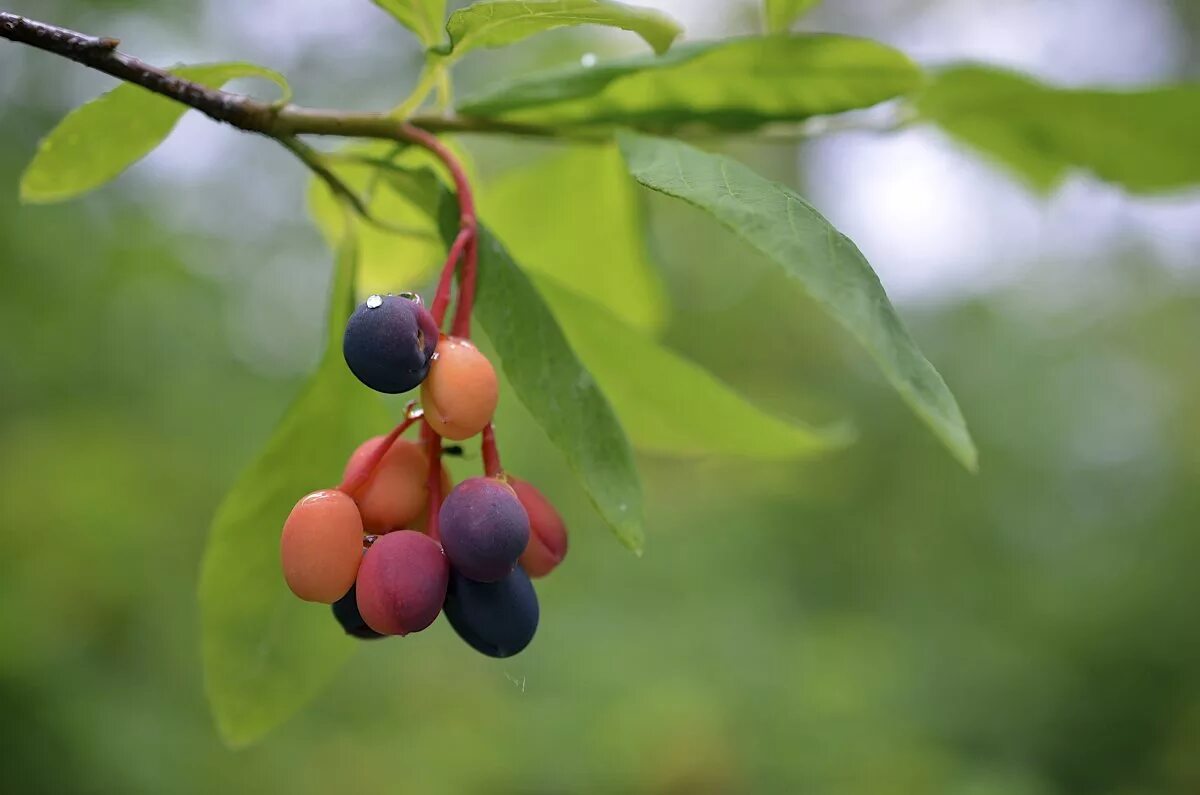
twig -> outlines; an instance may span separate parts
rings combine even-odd
[[[237,93],[207,87],[180,77],[117,50],[118,41],[110,38],[99,38],[33,20],[8,12],[0,12],[0,37],[52,53],[185,104],[218,121],[279,140],[305,134],[384,139],[404,141],[408,139],[398,127],[398,118],[388,113],[339,111],[309,108],[288,104],[281,107]],[[423,116],[409,119],[411,125],[433,133],[482,132],[538,137],[564,137],[563,130],[477,118],[463,118],[443,116]]]
[[[335,196],[344,199],[356,213],[369,223],[383,231],[395,234],[424,238],[432,238],[433,234],[426,230],[401,226],[386,221],[375,216],[361,196],[351,188],[331,169],[327,166],[321,154],[298,139],[290,136],[277,139],[279,143],[298,157],[312,172],[326,183]]]

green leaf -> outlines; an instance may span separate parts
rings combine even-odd
[[[847,426],[818,429],[768,414],[746,401],[704,369],[665,348],[641,331],[629,327],[602,307],[541,275],[534,280],[561,324],[573,349],[591,370],[636,446],[650,452],[683,456],[720,455],[777,460],[802,457],[843,445],[852,438]]]
[[[216,513],[204,557],[199,587],[205,686],[220,736],[231,746],[247,746],[287,719],[322,688],[355,649],[355,642],[341,633],[325,605],[301,602],[287,589],[279,569],[279,532],[293,504],[307,492],[337,484],[344,461],[357,443],[389,425],[380,400],[355,380],[342,361],[339,338],[352,303],[355,244],[349,235],[340,252],[331,299],[328,347],[318,368],[282,420],[261,455],[238,480]]]
[[[168,136],[188,107],[127,82],[72,111],[40,142],[36,155],[23,174],[20,185],[21,201],[33,203],[50,203],[73,198],[105,184],[152,151]],[[277,72],[248,63],[220,63],[177,67],[169,71],[173,74],[212,88],[219,88],[233,78],[262,77],[279,85],[288,94],[287,81]]]
[[[966,65],[940,72],[917,101],[922,117],[939,125],[957,140],[981,152],[1043,192],[1055,188],[1071,169],[1080,169],[1137,193],[1152,193],[1182,189],[1200,183],[1200,83],[1169,85],[1137,90],[1062,89],[1049,86],[1024,75],[987,67]]]
[[[790,29],[797,19],[820,3],[822,0],[763,0],[768,32],[785,32]]]
[[[460,106],[463,115],[501,118],[507,121],[544,125],[625,125],[668,132],[690,124],[703,124],[717,129],[748,130],[771,121],[795,120],[869,106],[917,89],[922,78],[919,69],[902,53],[873,41],[833,34],[757,37],[682,45],[659,57],[643,56],[587,67],[579,66],[518,78],[501,84]]]
[[[493,234],[481,224],[479,232],[478,288],[474,314],[493,343],[501,368],[516,395],[560,452],[598,511],[624,545],[640,555],[644,542],[642,491],[630,444],[608,401],[587,369],[581,364],[540,294]],[[453,200],[446,200],[440,214],[443,239],[449,242],[457,232],[457,207]]]
[[[574,147],[528,165],[511,170],[481,193],[480,205],[494,232],[520,257],[520,264],[527,272],[550,275],[612,311],[627,323],[645,330],[660,329],[667,313],[662,283],[646,252],[643,225],[634,183],[627,174],[616,146]]]
[[[438,47],[443,41],[442,22],[445,16],[446,0],[372,0],[376,5],[388,13],[403,25],[412,31],[427,48]]]
[[[658,11],[605,0],[482,0],[452,14],[447,24],[450,41],[450,52],[457,56],[476,48],[504,46],[540,32],[562,26],[592,24],[621,28],[638,34],[658,53],[665,52],[682,31],[675,21]]]
[[[376,226],[355,216],[347,220],[339,202],[324,182],[314,176],[310,181],[308,195],[309,213],[328,244],[333,248],[341,240],[347,222],[351,224],[358,242],[359,274],[359,295],[413,290],[435,273],[445,254],[434,218],[441,184],[421,167],[424,155],[416,149],[405,150],[393,163],[385,157],[393,147],[381,142],[345,148],[341,153],[368,158],[362,162],[337,162],[332,164],[333,171],[353,190],[368,197],[368,205],[374,216],[396,226],[411,230],[411,234],[402,234]]]
[[[682,199],[711,215],[781,267],[866,347],[886,377],[964,466],[973,471],[976,467],[976,451],[957,403],[936,369],[926,360],[902,324],[871,267],[855,245],[790,188],[764,179],[735,160],[707,153],[683,143],[623,132],[618,140],[633,177],[650,189]]]

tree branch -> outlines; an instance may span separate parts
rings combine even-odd
[[[182,78],[117,50],[119,40],[91,36],[26,18],[12,13],[0,11],[0,37],[58,55],[189,106],[220,122],[280,140],[304,134],[401,140],[409,140],[396,117],[385,113],[351,112],[306,108],[290,104],[281,107],[240,94],[207,87]],[[563,137],[562,131],[537,126],[507,123],[484,119],[431,116],[407,119],[414,126],[435,133],[464,132],[485,132],[537,137]]]

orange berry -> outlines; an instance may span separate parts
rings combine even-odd
[[[341,491],[330,489],[311,493],[300,500],[289,514],[282,531],[280,549],[282,569],[288,586],[299,598],[309,601],[331,604],[343,596],[354,583],[362,557],[363,526],[358,509],[350,497]]]
[[[444,438],[461,441],[480,433],[491,420],[498,402],[498,386],[496,373],[487,358],[469,341],[454,337],[441,337],[429,371],[421,389],[421,400],[426,420],[435,431]]]
[[[360,512],[364,529],[371,533],[384,533],[406,527],[420,516],[428,503],[427,477],[429,464],[423,447],[419,444],[398,438],[380,461],[370,478],[353,493]],[[346,465],[346,475],[364,465],[364,460],[372,456],[386,437],[379,436],[363,442],[351,456]]]

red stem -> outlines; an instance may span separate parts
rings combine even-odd
[[[420,415],[412,416],[411,411],[414,404],[410,403],[406,409],[406,417],[385,437],[381,441],[368,458],[347,474],[337,489],[353,497],[355,491],[367,483],[386,454],[391,448],[399,436],[416,422]]]
[[[460,283],[460,295],[454,319],[452,334],[463,339],[470,339],[470,333],[471,317],[476,289],[478,265],[478,245],[479,239],[477,234],[473,234],[467,249],[462,276]]]
[[[489,422],[482,432],[482,442],[481,447],[485,473],[489,477],[498,477],[504,474],[494,434],[493,424]]]
[[[473,232],[466,228],[461,228],[452,245],[441,275],[431,310],[432,315],[439,328],[443,325],[450,298],[450,293],[455,267],[459,260],[470,247]]]
[[[477,264],[477,220],[473,192],[461,161],[436,136],[421,128],[407,123],[400,123],[398,130],[404,138],[428,150],[447,168],[454,183],[459,205],[459,232],[451,248],[441,276],[431,311],[440,329],[449,303],[452,275],[460,258],[464,259],[460,297],[454,320],[454,335],[469,339],[470,329],[470,316],[474,298]]]
[[[449,304],[454,273],[460,261],[463,265],[459,284],[459,296],[452,327],[452,334],[463,339],[470,339],[471,319],[477,284],[478,264],[478,226],[472,189],[461,162],[437,137],[425,130],[407,123],[400,123],[399,130],[401,136],[431,152],[449,171],[455,186],[459,205],[459,231],[451,246],[439,280],[431,310],[435,323],[442,329]],[[430,493],[428,531],[432,538],[439,540],[438,515],[441,505],[442,439],[427,422],[422,428],[422,438],[427,446],[430,463],[428,487]],[[482,432],[482,451],[486,475],[499,477],[503,472],[492,426],[490,422]]]
[[[440,542],[439,523],[439,514],[443,498],[442,489],[442,439],[429,424],[425,423],[422,428],[422,439],[425,443],[430,464],[427,485],[429,493],[427,528],[428,535],[436,541]]]

